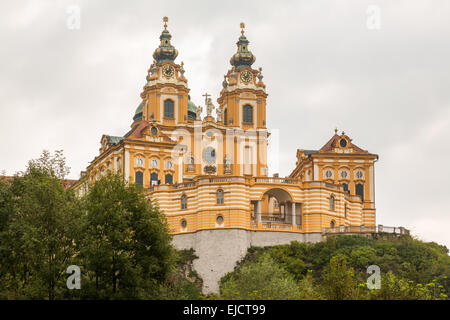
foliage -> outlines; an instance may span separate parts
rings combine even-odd
[[[51,156],[47,151],[40,158],[29,162],[26,172],[16,175],[10,183],[2,182],[0,189],[2,206],[1,213],[1,257],[0,282],[3,289],[0,294],[2,298],[10,298],[53,299],[62,297],[63,292],[67,290],[66,285],[65,271],[68,264],[76,253],[73,243],[77,237],[78,225],[80,210],[73,192],[66,190],[58,175],[62,174],[61,168],[66,166],[58,151],[55,156]]]
[[[120,175],[108,174],[91,185],[88,193],[83,200],[86,214],[83,220],[82,232],[85,236],[79,241],[80,254],[79,258],[84,262],[84,278],[85,288],[82,298],[107,299],[128,299],[157,298],[159,294],[159,286],[167,280],[173,261],[173,249],[170,244],[171,238],[168,232],[167,224],[158,209],[151,207],[145,198],[142,189],[132,184],[127,186]]]
[[[198,258],[193,249],[176,250],[176,261],[174,270],[171,273],[168,280],[162,285],[159,299],[182,300],[197,300],[201,298],[202,279],[198,275],[193,268],[193,261]]]
[[[69,173],[61,150],[52,155],[45,150],[40,158],[30,161],[25,171],[17,174],[12,180],[0,179],[0,299],[155,299],[181,298],[196,299],[200,297],[201,280],[192,268],[192,262],[196,257],[192,249],[177,253],[171,245],[166,221],[157,207],[152,207],[145,198],[142,188],[125,184],[121,176],[109,174],[88,187],[90,191],[82,198],[77,198],[72,190],[66,189],[63,178]],[[68,276],[66,270],[69,265],[78,265],[81,269],[81,290],[68,290],[66,283]]]
[[[449,278],[450,274],[450,259],[447,248],[432,242],[428,243],[420,241],[409,236],[404,236],[396,238],[382,238],[377,239],[358,236],[340,236],[329,238],[325,241],[313,244],[293,242],[288,245],[281,245],[261,248],[257,247],[250,248],[247,254],[238,264],[236,270],[228,274],[222,279],[222,283],[226,280],[234,277],[239,273],[241,268],[255,266],[260,257],[268,255],[273,259],[275,264],[287,271],[290,278],[294,278],[297,282],[300,289],[300,299],[448,299],[450,288]],[[368,290],[366,283],[368,278],[367,269],[371,265],[376,265],[380,267],[381,273],[381,289]],[[237,286],[233,289],[238,292],[242,288]],[[243,289],[247,290],[244,284]]]
[[[226,299],[248,299],[252,300],[271,299],[277,300],[298,299],[300,295],[299,289],[293,276],[284,269],[268,254],[263,254],[255,261],[251,263],[245,263],[235,272],[229,274],[222,279],[220,288],[221,294],[221,298]]]

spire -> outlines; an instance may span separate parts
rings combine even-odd
[[[249,42],[244,34],[245,23],[241,22],[240,25],[241,29],[241,35],[238,42],[236,43],[238,48],[236,53],[232,56],[230,60],[230,64],[236,68],[237,70],[243,67],[250,67],[254,63],[256,59],[252,52],[248,50],[248,46]]]
[[[170,41],[172,36],[171,35],[167,29],[167,27],[168,17],[163,17],[164,26],[164,30],[162,32],[160,37],[160,41],[161,41],[159,46],[155,51],[152,57],[156,60],[157,64],[168,61],[173,62],[179,53],[171,43]]]

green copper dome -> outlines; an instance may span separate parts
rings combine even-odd
[[[169,61],[172,62],[174,61],[178,54],[178,52],[175,48],[171,43],[170,41],[171,39],[171,35],[167,29],[167,25],[166,22],[168,21],[167,17],[164,17],[164,29],[160,37],[160,42],[161,40],[159,47],[155,50],[153,54],[153,58],[155,59],[158,64]]]
[[[188,97],[188,119],[196,120],[196,106],[191,100],[189,95]]]
[[[241,23],[242,32],[241,30],[242,35],[240,37],[238,42],[236,43],[238,48],[236,53],[232,56],[229,63],[237,69],[239,69],[243,67],[250,67],[254,63],[256,59],[252,52],[248,50],[248,46],[249,42],[246,37],[245,38],[243,27],[244,29],[244,25],[245,24]]]
[[[133,118],[134,121],[137,121],[142,120],[144,101],[142,101],[140,105],[138,107],[135,112],[135,114]]]

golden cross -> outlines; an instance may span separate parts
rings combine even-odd
[[[167,27],[168,17],[166,16],[163,17],[164,26],[165,30]]]
[[[241,33],[243,36],[244,32],[245,25],[242,21],[240,24],[240,25],[241,30],[242,28]]]

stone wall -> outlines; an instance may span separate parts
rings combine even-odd
[[[251,231],[239,229],[216,229],[212,230],[204,230],[193,233],[179,234],[173,236],[173,245],[178,249],[186,249],[193,248],[196,254],[199,258],[194,261],[194,268],[203,280],[203,293],[217,293],[219,290],[219,281],[222,276],[229,272],[233,271],[236,263],[244,257],[249,247],[254,246],[270,246],[282,244],[288,244],[293,241],[304,242],[317,242],[321,241],[321,233],[312,233],[308,234],[272,231]]]

